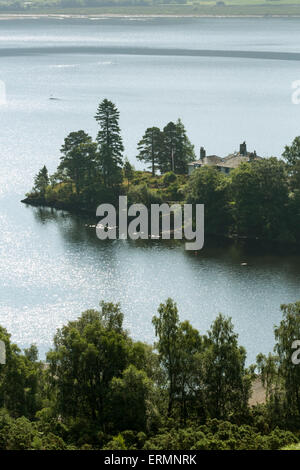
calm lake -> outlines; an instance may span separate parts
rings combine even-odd
[[[65,213],[26,207],[19,201],[31,187],[34,174],[45,163],[51,172],[56,168],[63,139],[70,131],[84,129],[96,136],[96,124],[93,118],[99,101],[106,97],[116,102],[121,114],[120,122],[128,158],[135,164],[136,144],[148,126],[163,126],[170,120],[182,119],[197,150],[203,144],[208,152],[223,156],[236,149],[243,140],[247,140],[248,148],[263,156],[280,155],[285,145],[300,133],[300,107],[292,104],[292,83],[300,78],[300,19],[216,19],[184,18],[162,19],[36,19],[0,21],[0,79],[6,86],[6,104],[0,96],[0,221],[0,324],[6,327],[21,348],[36,342],[42,357],[49,348],[56,329],[88,308],[96,308],[100,300],[120,302],[125,315],[125,324],[134,338],[152,342],[154,337],[151,319],[160,303],[170,296],[177,301],[182,319],[187,319],[202,332],[206,331],[219,312],[231,316],[240,338],[248,353],[248,362],[253,362],[259,352],[267,353],[273,349],[273,326],[281,320],[280,304],[300,300],[300,254],[246,248],[235,244],[222,244],[206,239],[204,248],[197,256],[184,250],[184,245],[164,242],[100,242],[85,220]],[[60,100],[48,100],[52,96]]]

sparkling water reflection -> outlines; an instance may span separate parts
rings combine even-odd
[[[42,354],[49,349],[56,328],[79,315],[84,309],[97,307],[100,300],[120,301],[125,315],[125,324],[135,338],[153,341],[152,317],[159,303],[170,296],[178,302],[181,318],[189,320],[204,333],[219,312],[231,315],[243,345],[247,348],[250,363],[258,352],[269,352],[273,344],[273,324],[280,321],[280,304],[300,299],[300,257],[296,254],[267,254],[256,249],[246,250],[233,244],[221,245],[206,239],[205,249],[197,255],[185,252],[182,244],[154,242],[140,243],[120,241],[104,243],[96,239],[95,230],[86,227],[86,221],[62,212],[26,207],[19,200],[31,186],[33,174],[45,163],[52,172],[57,165],[60,145],[68,131],[84,128],[95,136],[96,126],[92,118],[99,100],[105,97],[113,99],[119,106],[127,156],[134,161],[137,141],[147,126],[161,125],[180,116],[188,128],[191,139],[198,147],[203,144],[212,152],[222,154],[232,151],[244,139],[262,155],[279,154],[284,146],[299,132],[300,107],[291,105],[291,82],[299,78],[299,64],[295,61],[257,60],[243,58],[134,56],[122,54],[121,47],[178,48],[283,52],[300,52],[300,20],[277,19],[245,20],[186,19],[133,21],[120,19],[99,21],[82,20],[14,21],[0,22],[0,79],[6,82],[7,104],[0,107],[1,168],[0,175],[0,323],[10,331],[14,340],[24,347],[33,342],[37,343]],[[64,46],[94,46],[98,44],[120,48],[120,54],[82,54],[79,49],[71,54],[8,55],[1,57],[1,49]],[[61,100],[50,101],[51,94]]]

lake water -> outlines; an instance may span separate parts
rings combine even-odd
[[[181,117],[197,150],[203,144],[209,153],[224,155],[237,149],[243,139],[262,156],[280,155],[285,145],[300,133],[300,106],[291,104],[292,82],[300,79],[300,19],[126,19],[36,19],[0,21],[0,79],[6,84],[6,104],[0,105],[0,221],[0,324],[7,328],[16,342],[23,348],[35,341],[43,355],[49,348],[56,329],[88,308],[95,308],[100,300],[120,301],[125,315],[125,324],[135,338],[152,342],[154,337],[151,319],[159,304],[170,296],[177,301],[182,319],[187,319],[204,333],[219,312],[232,316],[240,341],[248,349],[248,362],[254,362],[257,353],[270,351],[273,346],[273,325],[281,321],[280,304],[300,300],[300,255],[251,250],[230,244],[221,246],[207,239],[205,247],[197,256],[185,251],[183,245],[155,242],[144,243],[119,241],[104,243],[97,239],[94,230],[86,227],[86,221],[63,213],[26,207],[19,201],[31,187],[33,176],[44,163],[53,171],[58,163],[60,146],[68,132],[83,128],[95,136],[96,126],[93,118],[99,101],[106,97],[114,101],[121,112],[121,123],[127,156],[135,163],[136,145],[146,127],[164,124]],[[48,100],[51,95],[61,99],[57,101]]]

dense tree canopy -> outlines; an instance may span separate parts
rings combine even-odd
[[[251,164],[243,164],[233,171],[231,175],[232,180],[231,189],[234,202],[234,215],[237,232],[241,235],[245,236],[276,240],[288,238],[289,229],[287,215],[289,200],[289,195],[286,169],[284,163],[274,158],[270,158],[252,162]]]
[[[205,233],[210,234],[226,234],[229,232],[232,218],[232,214],[230,210],[230,181],[228,177],[220,172],[215,167],[204,167],[193,172],[189,179],[187,187],[186,196],[187,202],[191,204],[204,204],[205,210]]]
[[[170,121],[164,128],[162,134],[162,144],[159,159],[159,168],[162,174],[168,171],[172,171],[179,174],[186,174],[188,170],[187,164],[195,159],[194,149],[187,136],[185,128],[180,119],[175,123]]]
[[[133,340],[123,328],[123,314],[118,304],[101,302],[99,311],[89,310],[57,331],[53,348],[48,354],[46,363],[37,362],[37,348],[33,345],[22,352],[10,341],[10,337],[4,328],[0,328],[0,338],[6,345],[7,363],[0,366],[0,449],[134,449],[200,449],[276,449],[298,441],[292,431],[299,429],[299,372],[296,365],[291,361],[292,343],[300,335],[299,302],[282,306],[283,320],[275,330],[276,355],[266,358],[260,354],[258,358],[258,367],[267,390],[267,405],[249,406],[251,383],[254,377],[254,367],[245,368],[246,351],[238,343],[238,337],[229,318],[219,315],[207,333],[202,335],[187,321],[180,321],[177,306],[171,298],[159,306],[153,319],[157,340],[155,347]]]
[[[47,356],[49,363],[49,375],[57,396],[57,405],[60,412],[63,416],[81,417],[103,425],[104,417],[104,403],[109,394],[110,383],[113,377],[119,377],[128,364],[128,354],[129,342],[126,334],[122,328],[123,317],[118,306],[102,303],[101,311],[89,310],[83,313],[79,320],[72,322],[57,333],[54,339],[55,348]]]
[[[57,169],[60,171],[73,181],[75,185],[77,195],[79,195],[84,186],[91,183],[91,178],[94,177],[96,168],[96,144],[92,142],[92,138],[82,130],[70,133],[65,139],[64,144],[61,149],[62,156],[60,164]]]

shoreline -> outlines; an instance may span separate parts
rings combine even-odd
[[[132,18],[142,19],[153,18],[218,18],[222,19],[227,18],[235,19],[247,18],[300,18],[300,14],[226,14],[203,14],[199,13],[187,14],[172,14],[164,13],[150,14],[112,13],[73,13],[69,14],[65,13],[11,13],[0,13],[0,21],[19,19],[21,20],[26,19],[102,19],[121,18],[121,19]]]
[[[68,204],[64,203],[58,203],[57,201],[53,202],[53,203],[42,198],[34,198],[26,197],[19,202],[30,206],[37,207],[41,207],[69,212],[70,214],[87,217],[95,216],[95,210],[90,210],[86,208]]]
[[[71,215],[73,215],[84,218],[95,218],[95,209],[91,210],[85,207],[78,207],[78,205],[67,204],[62,202],[51,202],[41,198],[32,198],[27,196],[19,202],[27,206],[67,212]],[[242,236],[232,234],[228,235],[215,234],[209,233],[209,237],[226,242],[255,243],[264,247],[273,247],[273,249],[288,250],[291,252],[300,251],[300,242],[282,242],[274,240],[260,239],[256,237]]]

